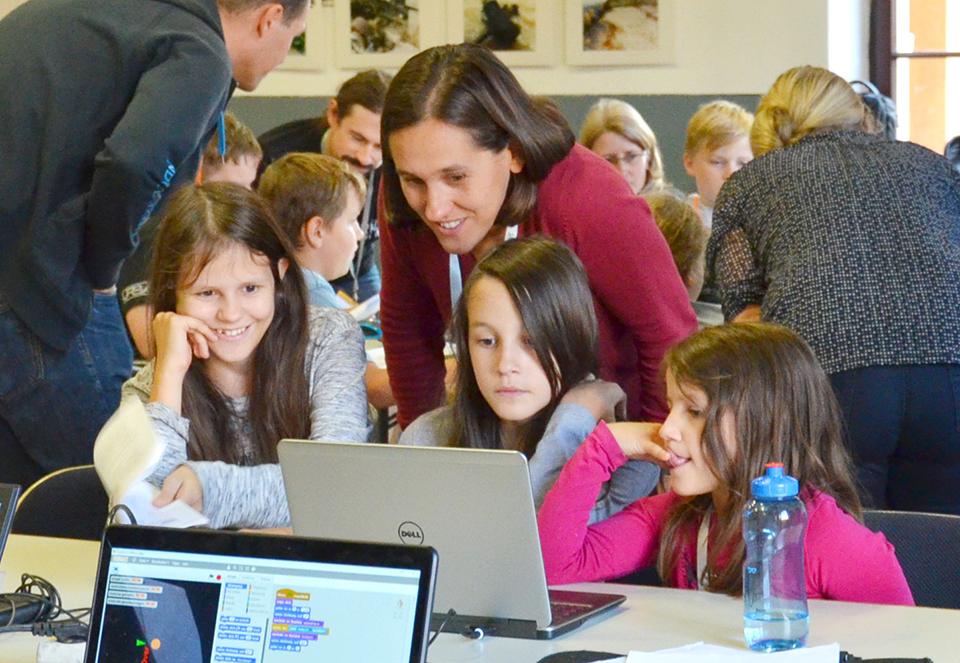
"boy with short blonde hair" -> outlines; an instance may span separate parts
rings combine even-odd
[[[750,142],[750,133],[754,118],[753,114],[736,104],[725,100],[716,100],[701,106],[688,123],[684,157],[684,164],[687,174],[696,179],[698,191],[690,196],[689,201],[700,215],[708,229],[712,226],[712,214],[718,193],[724,182],[753,158]]]
[[[366,192],[366,185],[362,177],[344,161],[322,154],[292,152],[271,163],[263,172],[257,190],[270,206],[279,224],[294,247],[294,256],[304,275],[311,306],[349,308],[351,304],[336,294],[330,281],[347,274],[363,235],[358,222]],[[378,368],[368,357],[365,379],[369,402],[378,410],[395,405],[386,370]]]
[[[289,153],[267,167],[261,177],[258,190],[271,207],[281,227],[294,247],[296,260],[305,273],[311,305],[346,308],[346,302],[337,296],[329,282],[348,273],[362,236],[358,222],[366,190],[365,182],[347,164],[337,159],[316,153]]]
[[[264,154],[254,133],[234,115],[225,111],[223,126],[213,136],[205,149],[202,159],[200,179],[204,182],[223,181],[234,182],[251,190]],[[220,130],[226,132],[221,142]],[[221,144],[226,149],[221,154]]]

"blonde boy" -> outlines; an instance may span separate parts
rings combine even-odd
[[[329,282],[348,273],[362,235],[358,221],[366,191],[364,180],[345,161],[315,153],[288,153],[268,166],[262,174],[257,190],[270,205],[281,227],[294,246],[294,255],[304,274],[312,306],[347,308],[346,301],[337,296]],[[389,384],[387,372],[368,360],[365,378],[369,402],[379,411],[395,404]]]
[[[270,205],[279,223],[294,246],[297,262],[304,271],[311,303],[316,306],[331,306],[345,308],[345,302],[337,296],[329,282],[348,273],[362,235],[358,222],[366,187],[364,181],[346,164],[338,159],[314,153],[289,153],[267,167],[261,177],[258,190]]]
[[[712,214],[717,196],[724,182],[753,158],[749,136],[754,116],[739,105],[725,100],[717,100],[701,106],[688,123],[684,157],[684,164],[687,174],[696,179],[698,192],[690,196],[689,201],[699,213],[708,229],[712,226]]]
[[[263,154],[262,148],[252,131],[230,112],[224,113],[225,153],[221,154],[219,129],[214,135],[204,151],[201,167],[201,178],[202,182],[225,181],[232,182],[251,189],[255,180]]]

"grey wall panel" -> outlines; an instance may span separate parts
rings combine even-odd
[[[636,107],[655,132],[661,145],[667,177],[679,189],[690,192],[695,189],[694,181],[686,175],[682,163],[682,158],[686,123],[700,105],[717,97],[694,95],[652,95],[648,96],[627,96],[619,97]],[[261,97],[250,96],[233,98],[229,108],[258,135],[271,128],[292,120],[319,115],[324,112],[329,99],[321,97]],[[577,134],[591,105],[597,100],[596,96],[567,96],[554,96],[554,98]],[[740,104],[753,112],[760,98],[755,95],[733,95],[722,97]]]

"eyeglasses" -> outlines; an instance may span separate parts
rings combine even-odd
[[[614,154],[608,155],[603,157],[606,161],[619,168],[621,164],[626,167],[629,167],[635,164],[638,160],[648,158],[649,154],[649,150],[640,150],[636,151],[628,151],[618,155]]]

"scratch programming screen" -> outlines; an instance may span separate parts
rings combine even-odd
[[[111,553],[103,615],[97,646],[97,660],[106,663],[297,663],[309,661],[345,662],[374,661],[406,663],[410,660],[420,571],[366,566],[114,548]]]

